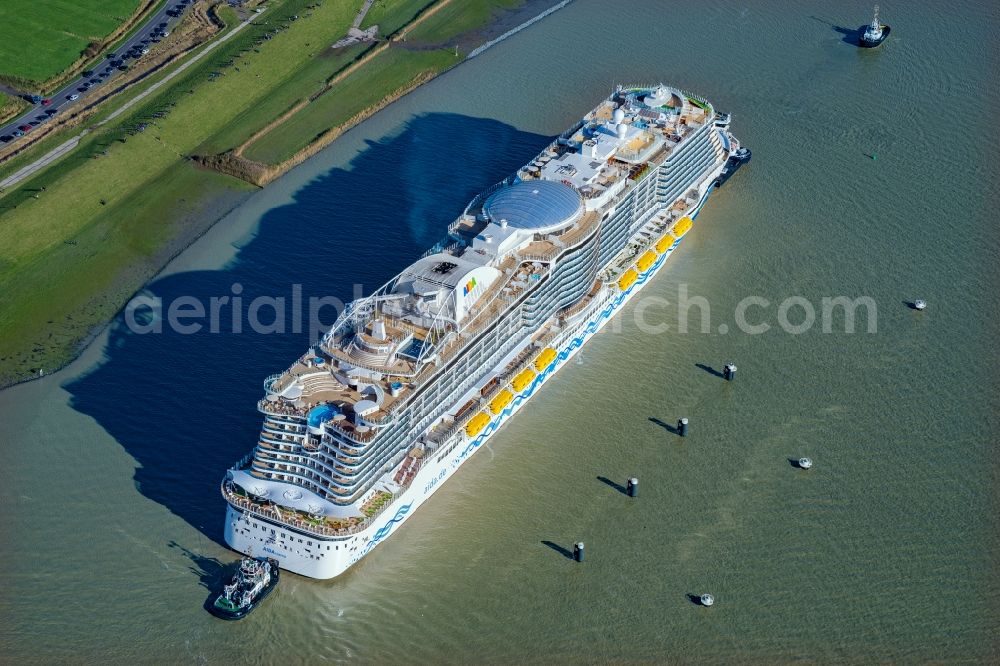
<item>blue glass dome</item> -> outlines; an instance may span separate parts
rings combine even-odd
[[[504,219],[509,227],[541,233],[551,232],[565,227],[575,222],[581,217],[584,208],[582,199],[575,189],[562,183],[542,180],[531,180],[500,189],[488,198],[483,207],[483,211],[490,221],[499,224]]]

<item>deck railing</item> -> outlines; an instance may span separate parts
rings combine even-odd
[[[435,451],[430,451],[423,458],[418,458],[407,474],[408,478],[390,498],[372,514],[352,525],[338,529],[314,524],[303,518],[293,509],[280,510],[273,505],[265,505],[238,494],[231,489],[231,482],[227,479],[222,482],[222,492],[227,501],[241,509],[266,520],[280,523],[315,536],[336,537],[346,537],[365,530],[401,496],[410,486],[417,473]],[[250,464],[253,456],[249,454],[232,468],[241,469]]]
[[[481,205],[489,195],[501,188],[513,184],[516,178],[516,174],[513,174],[476,195],[463,211],[463,215],[470,215],[469,211],[475,209]],[[453,230],[449,226],[449,233]]]

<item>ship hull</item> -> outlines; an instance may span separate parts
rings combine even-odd
[[[224,532],[226,543],[240,553],[264,553],[278,561],[281,568],[312,578],[327,579],[339,576],[363,558],[390,536],[477,451],[562,367],[638,293],[661,268],[682,240],[677,240],[627,289],[595,304],[580,324],[560,337],[555,361],[526,388],[474,438],[460,442],[435,460],[422,466],[407,489],[385,508],[378,519],[363,531],[344,537],[326,538],[298,531],[286,525],[232,505],[228,506]],[[724,162],[705,175],[698,186],[698,201],[688,214],[692,219],[696,218],[724,167]]]

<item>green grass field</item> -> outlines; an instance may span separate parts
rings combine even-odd
[[[0,75],[40,82],[57,75],[78,59],[90,42],[105,38],[134,13],[142,0],[60,0],[56,2],[40,2],[36,0],[1,0],[0,5]]]
[[[237,116],[229,127],[223,129],[198,149],[205,154],[220,153],[238,146],[248,139],[256,130],[266,125],[297,103],[322,89],[331,77],[373,46],[370,44],[358,44],[344,49],[340,49],[335,55],[323,55],[310,60],[271,90],[269,94]]]
[[[427,51],[410,51],[400,48],[388,48],[341,81],[331,90],[318,98],[295,115],[292,120],[279,126],[252,144],[244,154],[247,158],[271,164],[280,163],[310,143],[325,130],[340,124],[404,86],[421,74],[428,71],[439,72],[455,64],[457,60],[453,52],[447,49]]]

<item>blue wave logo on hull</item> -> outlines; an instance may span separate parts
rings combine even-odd
[[[375,532],[372,538],[364,548],[358,557],[359,559],[369,552],[378,543],[389,535],[395,524],[402,522],[412,507],[413,503],[411,502],[399,508],[391,519]]]

